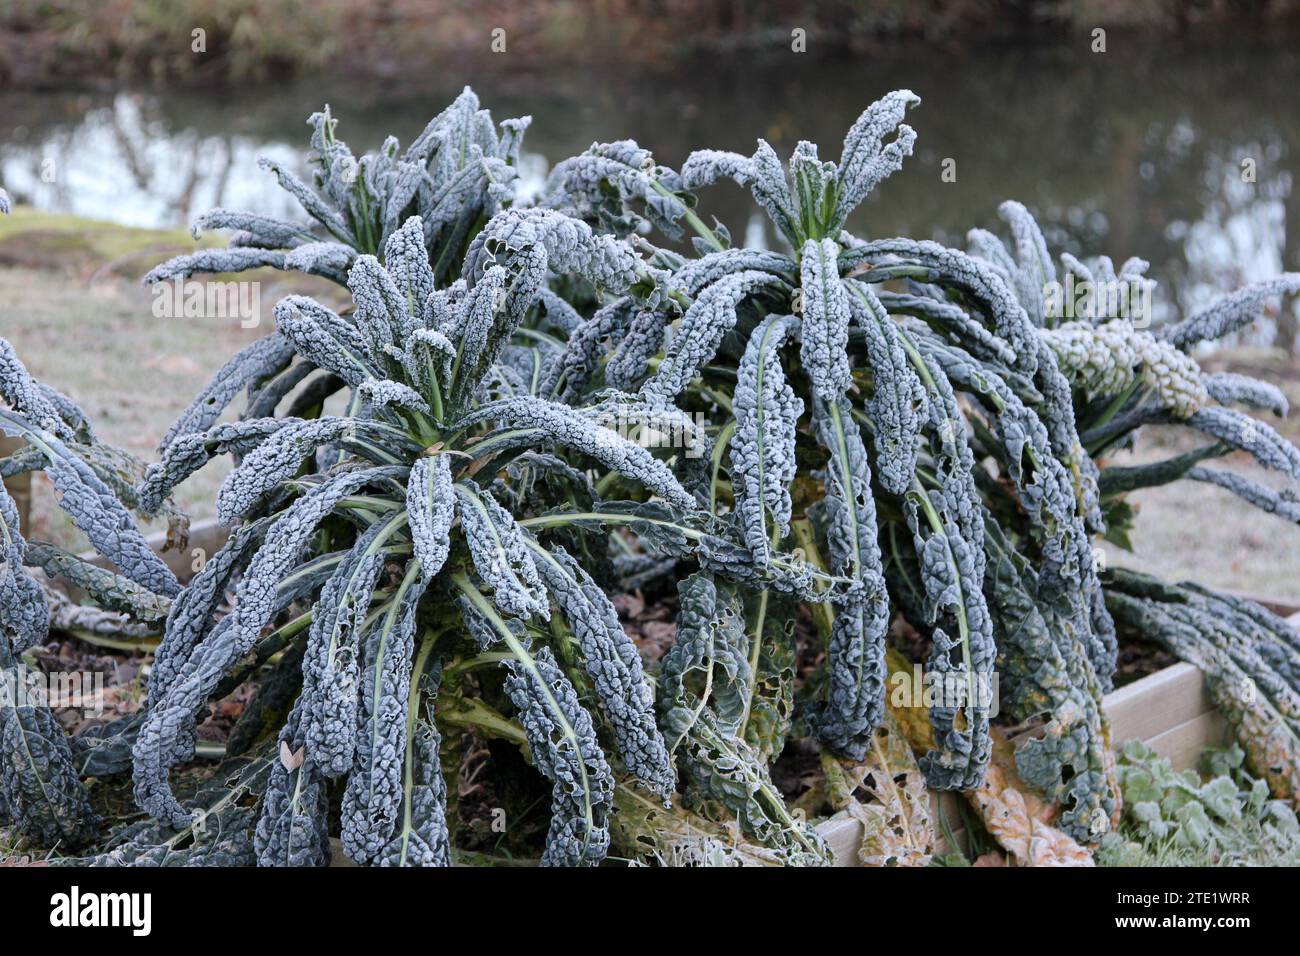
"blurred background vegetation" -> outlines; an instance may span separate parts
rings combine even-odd
[[[0,4],[0,81],[13,86],[43,86],[92,77],[105,82],[139,78],[200,83],[278,78],[325,69],[351,76],[389,76],[435,63],[471,58],[489,49],[488,27],[505,29],[510,52],[520,61],[664,62],[695,53],[788,48],[793,27],[805,30],[809,44],[830,55],[877,51],[885,40],[910,39],[946,46],[1053,39],[1102,28],[1164,36],[1247,34],[1280,36],[1300,32],[1300,0],[3,0]],[[207,47],[203,57],[190,54],[189,30],[203,28]]]

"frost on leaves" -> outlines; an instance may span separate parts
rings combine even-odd
[[[556,662],[549,648],[542,648],[533,655],[504,662],[509,674],[504,688],[517,709],[536,767],[553,783],[550,827],[541,864],[552,866],[596,865],[605,857],[609,843],[609,818],[613,803],[614,777],[598,744],[589,713],[580,705],[575,689]]]
[[[475,568],[486,584],[490,586],[494,603],[506,614],[517,617],[549,619],[549,606],[540,576],[522,532],[511,515],[489,495],[474,486],[462,482],[454,485],[456,507]]]
[[[835,612],[828,651],[830,679],[828,698],[818,730],[829,746],[858,760],[863,758],[872,733],[882,720],[885,688],[885,640],[890,618],[889,598],[885,586],[867,453],[847,398],[831,403],[814,400],[814,423],[819,441],[831,454],[825,473],[825,517],[832,570],[852,583],[832,599]]]
[[[618,751],[628,771],[652,791],[668,802],[675,788],[675,778],[663,738],[655,722],[653,693],[645,677],[638,649],[622,628],[612,602],[592,579],[562,547],[547,550],[530,541],[537,565],[548,590],[573,632],[582,655],[583,668],[590,677],[603,712],[612,729]]]
[[[748,548],[764,563],[774,541],[787,533],[792,508],[788,485],[796,475],[795,438],[797,423],[805,407],[786,382],[779,353],[794,319],[776,316],[767,318],[752,334],[739,367],[732,407],[737,426],[729,447],[736,504]]]
[[[408,479],[406,505],[415,555],[420,560],[425,584],[429,583],[441,569],[449,553],[451,524],[455,516],[455,498],[448,455],[437,455],[432,457],[423,456],[413,465]]]
[[[822,241],[809,240],[802,249],[801,262],[802,316],[800,326],[802,364],[811,381],[815,394],[823,401],[834,401],[844,394],[850,384],[850,373],[847,349],[850,312],[848,296],[839,278],[837,266],[838,247],[834,241],[827,239]]]

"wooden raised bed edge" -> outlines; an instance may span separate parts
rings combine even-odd
[[[1111,739],[1117,747],[1130,740],[1141,740],[1180,770],[1194,766],[1206,747],[1226,745],[1230,737],[1228,726],[1214,706],[1199,668],[1180,662],[1111,692],[1101,702],[1110,723]],[[195,549],[201,549],[207,557],[221,548],[228,536],[228,528],[215,521],[203,521],[192,525],[187,549],[160,552],[166,535],[154,535],[148,540],[172,570],[184,579],[190,574]],[[856,820],[832,819],[817,826],[833,850],[838,866],[857,866],[857,850],[863,836],[862,825]],[[1300,607],[1272,597],[1235,592],[1288,617],[1292,623],[1300,627]],[[958,794],[931,794],[931,815],[937,821],[940,810],[950,822],[958,820]],[[964,831],[954,827],[954,837],[964,845]],[[97,563],[105,563],[97,555],[86,555]]]

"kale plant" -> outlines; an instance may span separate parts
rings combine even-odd
[[[846,229],[850,215],[913,151],[912,92],[895,91],[869,106],[849,129],[836,163],[801,141],[785,164],[765,141],[750,155],[702,150],[672,171],[631,140],[601,144],[557,165],[534,202],[513,192],[523,119],[495,125],[468,89],[402,152],[394,139],[356,160],[327,111],[313,115],[314,183],[266,163],[312,221],[300,224],[215,209],[195,228],[236,230],[229,246],[169,260],[145,280],[265,267],[319,274],[348,287],[353,307],[342,314],[299,295],[275,306],[276,330],[232,357],[176,420],[147,469],[98,444],[73,403],[33,381],[7,347],[0,351],[4,427],[28,440],[3,473],[44,467],[114,573],[20,538],[5,502],[4,664],[42,634],[48,617],[23,562],[72,577],[129,626],[163,622],[143,716],[78,745],[34,712],[8,722],[32,738],[68,800],[28,826],[44,840],[90,841],[77,773],[120,773],[130,746],[135,798],[154,820],[118,831],[91,861],[327,863],[332,833],[357,863],[446,866],[465,849],[456,785],[467,751],[489,739],[517,746],[551,787],[542,863],[595,864],[611,849],[637,861],[810,864],[830,862],[826,843],[788,804],[772,767],[821,748],[825,766],[876,761],[919,780],[909,753],[881,756],[891,628],[908,635],[939,689],[919,770],[932,789],[976,789],[990,760],[993,679],[1010,720],[1035,728],[1015,745],[1017,774],[1060,806],[1059,827],[1093,845],[1120,820],[1121,798],[1101,703],[1116,670],[1117,630],[1142,633],[1204,669],[1253,769],[1281,797],[1294,798],[1300,637],[1249,602],[1098,567],[1093,537],[1127,543],[1128,491],[1184,477],[1214,483],[1296,521],[1296,499],[1203,464],[1236,449],[1295,479],[1300,451],[1230,404],[1286,412],[1278,390],[1242,376],[1202,374],[1192,347],[1250,322],[1265,296],[1300,286],[1295,275],[1244,290],[1199,315],[1154,332],[1134,321],[1135,300],[1151,290],[1144,262],[1052,260],[1037,224],[1017,202],[1000,207],[1012,240],[974,229],[966,251],[908,238],[863,240]],[[182,590],[144,543],[126,511],[160,514],[178,484],[221,455],[235,460],[215,502],[231,537]],[[781,250],[733,248],[726,227],[702,219],[694,193],[725,177],[747,187],[777,228]],[[203,707],[255,678],[257,685],[209,786],[192,787],[172,770],[193,757]],[[676,641],[647,669],[609,595],[640,586],[677,596]],[[1153,466],[1117,467],[1111,458],[1144,423],[1186,424],[1212,439],[1199,450]],[[1060,274],[1126,291],[1080,322],[1048,294]],[[37,779],[5,763],[5,802],[28,817]]]
[[[543,863],[597,863],[606,852],[615,779],[579,687],[589,687],[624,770],[666,802],[676,781],[638,655],[603,590],[558,539],[568,530],[580,554],[585,532],[611,523],[649,531],[657,544],[727,574],[765,576],[737,547],[689,523],[696,501],[662,460],[605,425],[690,424],[668,411],[633,402],[572,407],[538,395],[538,385],[565,354],[552,337],[526,320],[546,313],[548,274],[580,277],[605,294],[654,301],[659,281],[629,246],[552,210],[503,210],[473,236],[459,278],[440,287],[426,244],[429,228],[415,215],[387,238],[382,257],[358,255],[347,277],[355,308],[343,317],[310,299],[291,295],[276,306],[277,332],[230,363],[181,418],[139,489],[153,503],[215,454],[237,454],[240,460],[217,494],[218,515],[236,529],[173,606],[152,672],[149,712],[135,746],[136,798],[157,819],[184,828],[193,817],[171,794],[167,769],[193,753],[195,714],[290,604],[312,606],[272,633],[278,641],[305,630],[300,692],[280,732],[281,764],[273,768],[256,833],[259,863],[325,862],[329,780],[343,780],[341,841],[356,862],[446,864],[450,857],[434,709],[440,668],[505,647],[503,693],[517,714],[534,764],[553,784],[552,821]],[[311,369],[304,387],[313,413],[213,424],[226,400],[256,381],[249,408],[273,413],[286,393],[278,382],[300,361]],[[601,502],[583,471],[557,455],[603,468],[654,496],[640,502]],[[342,415],[319,413],[330,388],[349,392]],[[211,612],[232,580],[235,608],[214,625]]]
[[[343,285],[357,255],[381,255],[391,236],[412,216],[419,216],[426,247],[437,250],[430,265],[440,285],[455,273],[467,246],[486,221],[512,202],[519,150],[531,117],[505,120],[498,127],[468,87],[402,151],[396,138],[388,137],[378,151],[357,158],[336,134],[337,121],[327,107],[310,117],[313,172],[311,186],[279,163],[264,157],[260,163],[299,204],[312,222],[304,224],[280,220],[258,213],[215,209],[199,217],[192,226],[196,236],[204,230],[233,230],[228,248],[204,250],[174,258],[153,269],[145,278],[145,284],[198,273],[223,273],[265,267],[322,275]]]
[[[716,426],[708,500],[719,520],[731,522],[757,562],[785,541],[796,543],[842,581],[812,610],[827,644],[826,666],[796,689],[791,635],[772,637],[768,615],[791,616],[771,592],[750,589],[742,601],[748,640],[743,669],[730,649],[714,663],[733,676],[742,717],[734,732],[767,761],[781,752],[798,702],[826,748],[860,760],[884,709],[886,630],[896,609],[932,646],[927,669],[947,685],[968,688],[956,705],[929,708],[937,746],[921,760],[931,787],[965,789],[978,785],[989,756],[988,717],[979,695],[997,668],[1004,707],[1016,721],[1040,720],[1041,731],[1020,742],[1015,759],[1022,778],[1062,805],[1061,825],[1078,839],[1092,844],[1117,821],[1120,806],[1100,703],[1115,669],[1117,641],[1091,539],[1102,532],[1122,541],[1126,491],[1183,474],[1228,486],[1270,510],[1291,513],[1294,499],[1197,464],[1237,447],[1292,475],[1299,454],[1265,425],[1225,407],[1232,402],[1285,410],[1277,390],[1237,376],[1202,376],[1186,348],[1249,322],[1264,296],[1296,287],[1293,275],[1248,290],[1157,335],[1135,327],[1131,301],[1119,300],[1089,323],[1067,322],[1047,292],[1057,275],[1038,226],[1018,202],[1000,208],[1013,236],[1009,246],[984,230],[971,231],[969,252],[905,238],[863,241],[844,229],[847,215],[910,154],[915,135],[901,120],[917,98],[901,90],[873,104],[848,131],[838,164],[822,161],[814,144],[799,143],[785,168],[764,141],[751,157],[705,150],[691,155],[677,175],[642,156],[631,171],[607,158],[634,154],[628,143],[592,148],[551,197],[596,224],[617,222],[610,197],[645,204],[648,219],[673,239],[684,223],[693,229],[694,259],[660,248],[652,256],[679,295],[662,298],[653,315],[629,309],[583,326],[570,340],[609,339],[604,351],[584,353],[552,393],[570,399],[614,390],[702,415]],[[721,178],[747,185],[788,246],[787,252],[730,248],[726,229],[705,227],[690,193]],[[1146,421],[1185,421],[1216,438],[1213,447],[1148,469],[1101,468],[1096,461]],[[1084,264],[1064,255],[1065,268],[1088,282],[1116,281],[1135,296],[1149,284],[1141,262]]]
[[[1083,523],[1087,470],[1074,432],[1068,385],[1022,310],[998,278],[955,250],[920,248],[934,258],[933,279],[982,289],[984,298],[932,310],[931,325],[889,311],[877,286],[902,274],[893,251],[880,253],[888,266],[872,271],[867,246],[843,231],[847,215],[911,153],[915,133],[901,120],[917,97],[899,90],[869,107],[847,133],[839,164],[820,160],[815,145],[800,142],[785,169],[764,141],[751,157],[708,151],[691,154],[679,176],[645,172],[651,188],[628,189],[620,172],[617,193],[666,197],[727,177],[749,187],[790,247],[790,253],[729,248],[726,230],[705,228],[697,215],[687,220],[697,231],[695,259],[658,249],[655,256],[679,295],[662,299],[655,318],[629,315],[590,332],[612,340],[606,356],[586,357],[553,394],[568,396],[615,387],[650,402],[699,412],[718,427],[707,496],[719,519],[733,524],[758,564],[788,541],[815,556],[835,579],[827,615],[814,603],[827,647],[826,670],[811,683],[821,690],[805,713],[825,746],[852,759],[862,759],[884,712],[886,637],[893,609],[899,608],[932,642],[929,668],[965,692],[954,705],[931,708],[936,747],[922,759],[931,786],[963,789],[978,785],[989,757],[987,697],[995,660],[995,608],[986,595],[987,540],[997,533],[982,504],[976,449],[955,394],[972,387],[970,375],[1007,394],[1006,425],[1024,433],[1041,466],[1015,470],[1018,492],[1035,515],[1042,551],[1053,559],[1044,577],[1082,657],[1080,683],[1096,704],[1099,671],[1108,677],[1115,653]],[[793,724],[795,690],[789,595],[752,587],[742,600],[746,655],[729,669],[739,703],[734,731],[762,764],[780,753]],[[1056,444],[1036,411],[982,364],[960,375],[941,348],[945,335],[1002,360],[1017,386],[1046,381],[1045,389],[1024,388],[1054,428]],[[1085,831],[1095,825],[1093,810],[1112,811],[1081,766],[1061,778],[1085,782],[1073,812]],[[916,251],[898,239],[895,252]],[[715,691],[713,713],[725,710]]]
[[[1078,433],[1088,458],[1109,460],[1132,443],[1143,424],[1173,425],[1193,429],[1208,439],[1201,447],[1170,460],[1137,467],[1108,466],[1098,476],[1099,514],[1094,514],[1093,531],[1103,530],[1115,542],[1126,547],[1131,514],[1122,496],[1127,492],[1184,478],[1215,484],[1258,507],[1292,521],[1300,520],[1293,490],[1279,492],[1228,471],[1206,467],[1203,463],[1241,450],[1293,483],[1300,480],[1300,452],[1265,422],[1230,407],[1236,405],[1284,417],[1288,411],[1287,399],[1274,385],[1232,373],[1206,374],[1192,355],[1201,343],[1223,338],[1249,325],[1269,298],[1300,292],[1300,273],[1288,273],[1246,287],[1219,300],[1197,314],[1156,329],[1147,329],[1136,299],[1151,295],[1157,282],[1146,275],[1148,263],[1132,257],[1117,268],[1105,255],[1085,263],[1065,252],[1060,257],[1060,279],[1087,291],[1081,301],[1083,317],[1061,297],[1045,296],[1043,289],[1060,283],[1037,225],[1020,204],[1008,203],[1001,209],[1015,234],[1011,250],[989,233],[974,229],[969,236],[971,246],[1017,294],[1072,388]]]
[[[1231,728],[1251,773],[1266,783],[1275,797],[1295,803],[1300,792],[1300,632],[1286,621],[1248,600],[1215,592],[1191,582],[1168,584],[1146,575],[1118,569],[1108,572],[1106,597],[1118,623],[1132,638],[1154,643],[1203,670],[1212,700]]]

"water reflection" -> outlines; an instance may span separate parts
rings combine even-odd
[[[374,148],[389,131],[406,141],[468,80],[498,117],[533,113],[525,178],[538,184],[548,164],[602,140],[633,136],[671,166],[702,145],[750,152],[759,135],[786,152],[800,136],[816,141],[834,158],[845,129],[866,102],[888,89],[908,85],[925,99],[910,120],[919,132],[918,155],[856,213],[850,227],[869,236],[904,234],[960,243],[970,226],[998,227],[995,208],[1002,198],[1017,197],[1040,215],[1054,250],[1144,257],[1162,283],[1156,317],[1199,307],[1226,289],[1300,265],[1300,198],[1293,195],[1293,174],[1300,145],[1300,57],[1288,50],[1230,49],[1175,53],[1113,49],[1105,56],[1029,49],[956,59],[920,49],[886,59],[828,62],[796,56],[734,65],[700,64],[667,72],[550,70],[543,76],[481,69],[453,79],[434,75],[395,84],[336,87],[322,80],[271,89],[153,94],[0,94],[0,179],[15,197],[42,207],[138,225],[175,225],[216,204],[290,215],[291,205],[255,163],[258,154],[301,163],[307,138],[306,115],[329,100],[353,149]],[[705,193],[702,212],[716,215],[749,245],[779,242],[739,189],[725,184]],[[956,160],[957,182],[941,182],[941,163]],[[1274,332],[1266,323],[1251,334],[1269,342]],[[1251,161],[1254,182],[1243,180],[1243,160]]]

